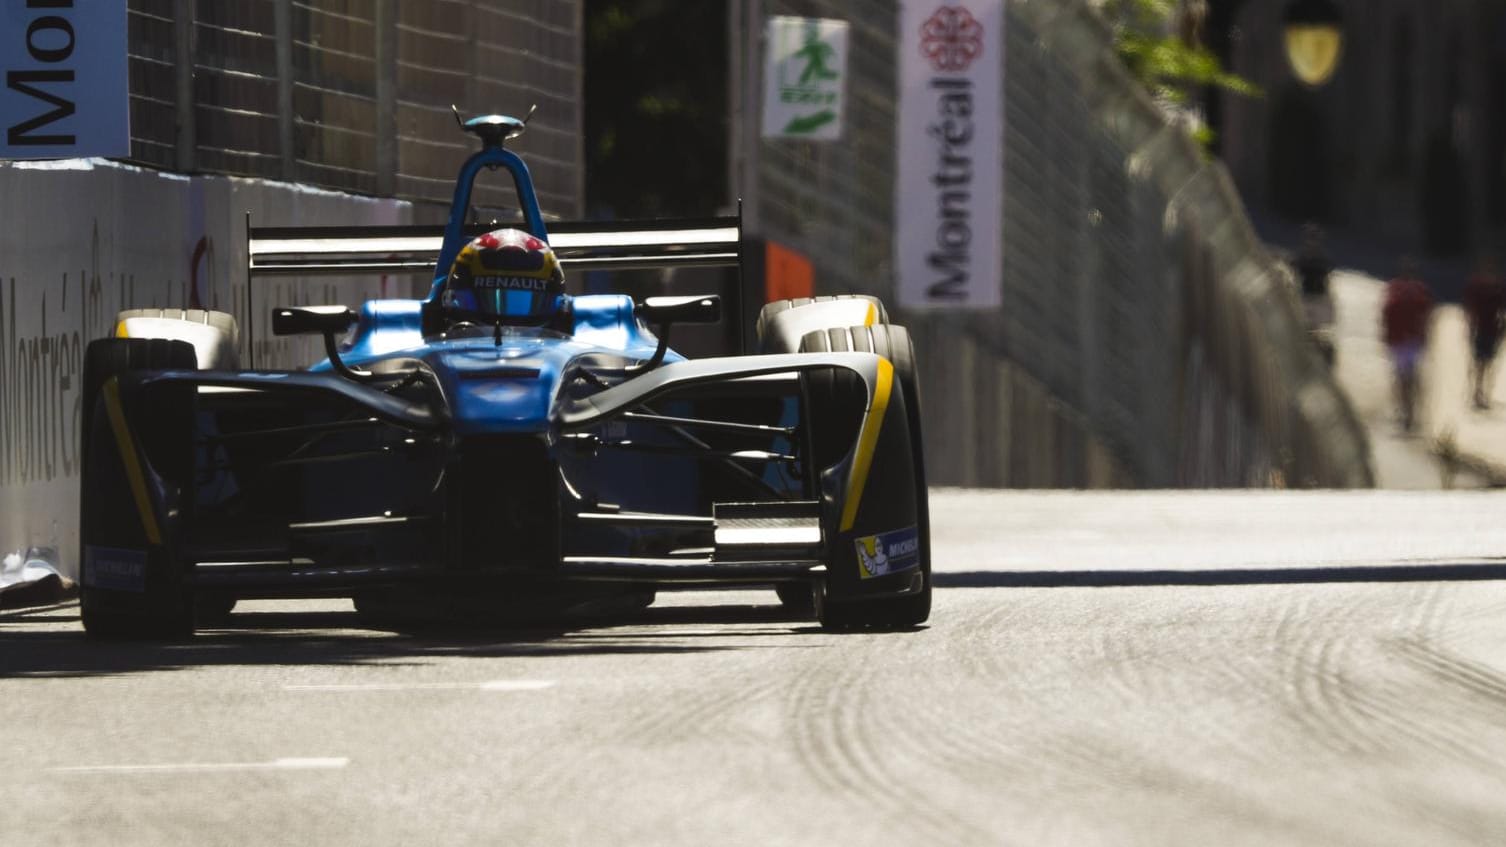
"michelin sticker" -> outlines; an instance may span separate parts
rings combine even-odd
[[[85,547],[85,565],[82,576],[85,586],[101,589],[144,592],[147,557],[146,551],[90,546]]]
[[[869,578],[902,571],[915,567],[919,562],[919,541],[917,527],[913,527],[854,539],[862,578]]]

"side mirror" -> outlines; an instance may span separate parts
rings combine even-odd
[[[318,334],[336,336],[348,331],[358,320],[358,314],[347,306],[330,306],[280,307],[273,309],[272,324],[273,333],[280,336],[287,335]]]
[[[721,316],[721,299],[719,295],[651,297],[635,305],[635,315],[646,323],[654,327],[658,335],[658,346],[651,359],[642,365],[633,367],[630,372],[645,372],[658,367],[663,361],[668,351],[668,340],[670,328],[677,323],[696,323],[707,324],[720,322]]]
[[[635,306],[635,314],[651,326],[661,326],[678,323],[712,324],[721,321],[721,299],[719,295],[702,295],[698,296],[680,296],[650,297]]]
[[[341,358],[336,339],[356,324],[359,318],[355,311],[345,306],[308,306],[304,307],[279,307],[273,310],[272,325],[274,334],[278,336],[312,334],[322,334],[326,353],[333,370],[340,375],[354,381],[370,381],[374,378],[369,372],[351,369]]]

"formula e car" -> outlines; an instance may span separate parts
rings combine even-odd
[[[250,597],[350,596],[361,610],[384,609],[436,594],[494,601],[499,614],[542,598],[579,600],[706,585],[774,586],[785,604],[812,614],[828,629],[904,629],[926,621],[931,605],[930,546],[914,352],[908,335],[874,298],[850,296],[781,301],[762,307],[752,354],[687,359],[667,347],[672,326],[720,320],[719,296],[564,295],[545,319],[462,309],[446,293],[455,259],[484,228],[465,223],[474,180],[484,168],[511,175],[526,234],[550,247],[566,270],[740,265],[741,219],[545,224],[524,161],[506,146],[526,122],[493,114],[463,122],[482,144],[459,171],[448,224],[442,227],[248,228],[249,276],[433,272],[428,298],[273,309],[272,333],[321,335],[327,358],[301,370],[256,369],[253,309],[247,304],[247,363],[234,317],[218,312],[134,308],[119,315],[113,337],[91,341],[85,355],[81,505],[81,613],[86,632],[95,637],[177,637]]]

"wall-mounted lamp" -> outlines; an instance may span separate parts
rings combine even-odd
[[[1340,61],[1343,43],[1342,11],[1333,0],[1295,0],[1286,9],[1284,17],[1284,34],[1287,57],[1294,73],[1305,84],[1315,87],[1325,84],[1332,76]]]

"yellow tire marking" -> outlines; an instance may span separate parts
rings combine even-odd
[[[103,384],[105,406],[128,479],[129,486],[140,516],[148,541],[153,544],[161,544],[161,535],[146,485],[145,476],[121,404],[117,377],[112,377]]]
[[[115,337],[120,338],[130,338],[126,322],[123,320],[118,322],[115,331]]]
[[[888,359],[879,358],[874,394],[870,409],[861,429],[856,453],[850,475],[840,527],[843,532],[852,529],[864,490],[891,393],[893,378],[893,367]]]
[[[864,326],[873,326],[877,320],[877,305],[870,301],[868,305],[868,309],[865,317]]]

